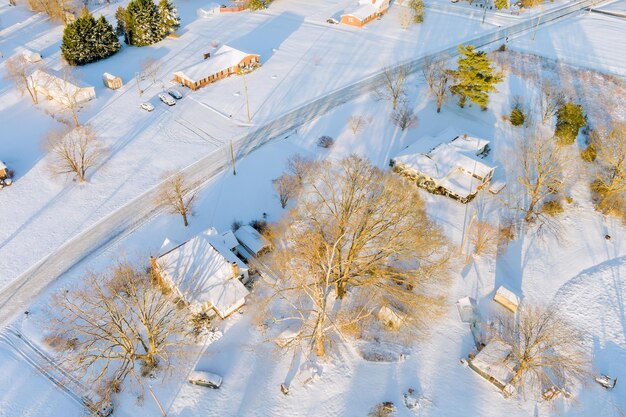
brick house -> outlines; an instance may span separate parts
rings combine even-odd
[[[390,0],[359,0],[359,5],[349,12],[341,16],[341,23],[344,24],[356,27],[361,27],[386,13],[390,4]]]

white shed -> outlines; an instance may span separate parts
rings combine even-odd
[[[497,302],[514,313],[516,313],[520,302],[520,298],[514,293],[503,286],[500,286],[497,290],[493,300]]]
[[[393,309],[386,306],[382,306],[379,310],[377,316],[380,321],[387,326],[393,329],[399,329],[406,318],[403,314],[398,312]]]
[[[103,81],[103,83],[107,88],[114,89],[118,89],[122,87],[123,86],[123,82],[120,76],[115,76],[107,72],[105,72],[102,77]]]
[[[461,321],[465,323],[470,323],[480,321],[480,316],[478,312],[477,307],[476,300],[470,296],[459,299],[456,304],[459,315]]]
[[[247,254],[254,256],[260,256],[271,250],[271,245],[268,240],[263,237],[259,232],[249,225],[243,225],[233,233],[241,245],[239,246],[244,250],[239,250],[242,256],[248,258]]]

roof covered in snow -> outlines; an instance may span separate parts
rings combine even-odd
[[[518,364],[511,354],[512,350],[511,346],[501,341],[494,340],[487,344],[475,357],[471,362],[473,366],[481,372],[494,379],[503,386],[507,385],[513,377]]]
[[[250,293],[233,273],[233,263],[237,265],[240,274],[247,270],[246,265],[240,260],[225,246],[221,237],[213,228],[208,230],[170,251],[158,257],[157,262],[162,272],[171,280],[188,302],[202,304],[210,302],[214,307],[220,316],[224,317],[243,304],[244,298]]]
[[[472,178],[472,174],[485,179],[495,169],[481,161],[476,154],[485,148],[490,141],[469,135],[461,135],[454,128],[449,128],[439,133],[436,137],[428,136],[420,139],[400,152],[394,159],[395,162],[412,169],[435,180],[438,184],[460,196],[467,196],[475,191],[478,181]]]
[[[263,249],[270,247],[270,243],[256,230],[252,226],[248,225],[244,225],[237,229],[234,234],[237,239],[246,249],[250,251],[255,255],[259,254]]]
[[[375,14],[383,11],[387,8],[389,4],[389,0],[360,0],[358,5],[354,9],[350,10],[342,16],[352,16],[362,21]]]
[[[227,69],[238,65],[247,57],[252,55],[257,57],[260,55],[252,54],[238,50],[227,45],[223,45],[213,52],[211,52],[211,56],[182,70],[176,72],[173,74],[191,81],[196,82]]]
[[[43,71],[38,69],[33,72],[29,78],[34,87],[55,99],[62,102],[67,100],[72,97],[78,103],[95,98],[95,88],[76,81],[71,82],[59,74],[51,70]]]

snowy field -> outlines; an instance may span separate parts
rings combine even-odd
[[[321,363],[321,377],[305,385],[305,377],[296,371],[303,358],[281,352],[252,324],[256,314],[253,296],[242,312],[219,324],[224,336],[209,346],[196,364],[225,376],[221,390],[208,390],[184,383],[185,368],[164,384],[157,379],[151,383],[170,416],[365,416],[376,403],[392,400],[399,408],[397,415],[515,417],[557,415],[548,405],[517,398],[507,400],[490,384],[458,362],[474,347],[468,327],[459,321],[454,301],[466,295],[476,298],[483,317],[501,311],[491,300],[498,285],[505,285],[523,296],[524,302],[554,304],[577,323],[586,336],[586,345],[593,358],[593,372],[620,375],[626,372],[626,339],[623,292],[626,288],[626,228],[614,219],[604,218],[593,210],[585,183],[579,183],[573,193],[574,200],[561,219],[563,235],[557,242],[551,235],[539,240],[530,233],[512,242],[500,257],[475,258],[453,277],[449,295],[449,311],[433,327],[429,335],[404,351],[406,356],[403,362],[373,363],[361,359],[356,343],[347,345]],[[237,165],[237,177],[226,171],[202,190],[189,228],[183,228],[179,216],[160,215],[125,240],[108,248],[104,253],[85,262],[58,281],[49,291],[68,288],[87,270],[101,270],[119,256],[146,262],[149,255],[155,255],[165,239],[178,244],[210,226],[225,231],[234,220],[249,221],[266,213],[270,221],[278,220],[283,213],[270,181],[280,175],[289,156],[299,154],[312,158],[342,158],[354,152],[370,158],[377,166],[386,167],[389,158],[424,135],[433,135],[451,125],[492,140],[490,162],[499,167],[495,177],[505,179],[512,138],[521,133],[499,117],[509,109],[512,95],[532,96],[535,87],[519,77],[510,76],[500,85],[487,113],[474,108],[460,109],[451,102],[437,115],[432,102],[424,93],[423,86],[412,80],[411,99],[419,118],[418,128],[404,132],[397,130],[384,115],[390,112],[390,104],[367,96],[347,104],[301,128],[287,139],[275,142],[250,155]],[[575,392],[574,400],[566,405],[558,403],[558,415],[575,417],[598,416],[617,417],[626,406],[626,393],[621,384],[608,393],[594,383]],[[440,224],[454,243],[460,244],[465,206],[449,199],[421,192],[432,218]],[[149,397],[139,406],[131,389],[122,394],[119,405],[129,415],[158,415],[158,409]],[[33,305],[26,332],[35,340],[41,340],[47,295]],[[402,406],[402,393],[412,387],[425,398],[425,408],[413,414]],[[345,124],[349,116],[359,114],[371,120],[364,131],[354,135]],[[331,151],[320,149],[315,140],[324,133],[338,139]],[[7,351],[0,356],[0,368],[14,360]],[[64,402],[64,395],[47,386],[56,402]],[[290,384],[290,395],[284,396],[278,388],[281,383]],[[6,417],[21,415],[19,406]],[[605,233],[613,236],[609,242],[604,237]],[[481,195],[489,201],[490,194]]]
[[[594,13],[587,13],[540,28],[510,42],[510,47],[515,50],[533,53],[565,63],[617,75],[622,77],[626,76],[626,55],[625,51],[626,27],[626,19]]]
[[[16,171],[16,185],[0,193],[0,216],[3,220],[0,230],[0,287],[6,285],[69,238],[161,181],[164,172],[182,168],[217,149],[229,140],[242,134],[247,123],[242,78],[233,77],[190,95],[175,107],[167,110],[156,97],[162,85],[167,86],[173,72],[201,58],[214,40],[261,54],[262,68],[247,76],[252,122],[258,124],[342,86],[348,85],[393,63],[458,43],[494,27],[432,11],[424,24],[405,31],[399,27],[397,11],[392,10],[386,17],[361,30],[326,24],[324,17],[350,3],[327,0],[321,7],[312,7],[308,1],[277,2],[268,11],[217,16],[210,19],[197,19],[195,10],[201,3],[192,1],[181,6],[182,26],[179,39],[168,39],[146,48],[125,47],[114,57],[76,69],[81,79],[96,88],[98,97],[80,112],[79,119],[92,125],[109,148],[110,154],[104,165],[93,171],[85,185],[68,183],[61,177],[51,178],[47,168],[47,158],[39,148],[45,132],[62,126],[43,112],[59,113],[46,102],[34,108],[5,81],[0,86],[0,116],[3,120],[2,159]],[[49,67],[58,69],[61,28],[23,9],[1,5],[0,16],[4,27],[0,47],[6,58],[23,46],[41,51]],[[161,60],[159,80],[154,86],[145,80],[140,87],[146,92],[140,98],[133,78],[147,57]],[[106,71],[120,75],[127,83],[121,90],[111,91],[102,87],[101,74]],[[150,101],[158,107],[152,114],[137,108],[141,101]],[[117,4],[97,9],[111,19]],[[442,32],[441,27],[455,28]]]

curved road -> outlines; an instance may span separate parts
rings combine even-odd
[[[0,326],[4,326],[27,307],[48,285],[89,256],[102,250],[130,233],[147,222],[163,209],[153,205],[158,188],[157,186],[140,195],[128,204],[113,212],[75,236],[22,274],[0,292]],[[382,83],[383,73],[379,72],[313,100],[253,130],[233,141],[233,148],[237,159],[242,158],[267,143],[345,103],[373,90]],[[581,0],[550,10],[524,21],[500,28],[465,42],[476,47],[482,47],[537,28],[542,25],[572,15],[597,4],[593,0]],[[193,164],[181,170],[189,179],[202,185],[229,167],[225,161],[230,161],[230,149],[226,146],[204,157]],[[458,54],[456,44],[437,52],[420,58],[399,63],[395,68],[403,68],[413,73],[421,70],[426,60],[435,60],[446,55],[453,57]]]

